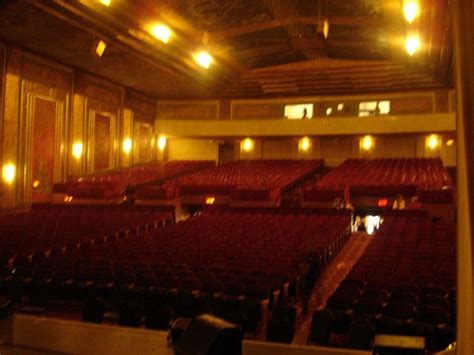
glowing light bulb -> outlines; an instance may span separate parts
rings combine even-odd
[[[454,139],[449,139],[446,143],[447,146],[452,146],[454,143]]]

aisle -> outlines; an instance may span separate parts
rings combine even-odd
[[[349,272],[353,266],[363,253],[370,242],[372,237],[364,233],[357,232],[352,235],[340,252],[331,262],[318,280],[317,280],[312,292],[308,305],[308,312],[300,316],[297,322],[295,335],[293,339],[293,344],[297,344],[301,345],[306,344],[309,335],[311,323],[311,318],[314,311],[325,307],[327,300],[334,291]]]

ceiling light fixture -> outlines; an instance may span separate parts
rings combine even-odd
[[[99,2],[105,6],[109,7],[110,6],[112,1],[110,0],[98,0]]]
[[[98,58],[102,58],[103,55],[107,47],[107,43],[103,40],[101,39],[99,39],[95,41],[93,45],[92,50],[93,55],[97,57]]]
[[[204,51],[200,51],[194,55],[194,59],[198,65],[199,64],[202,67],[208,70],[213,61],[213,58],[208,52]]]
[[[163,24],[157,23],[159,24],[155,24],[151,25],[148,29],[148,32],[154,37],[162,42],[166,44],[169,42],[171,35],[171,31],[169,27]]]

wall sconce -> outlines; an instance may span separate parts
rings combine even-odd
[[[252,139],[248,138],[247,138],[241,141],[241,150],[247,153],[252,152],[254,149],[254,142]]]
[[[299,140],[298,145],[300,151],[307,152],[311,149],[312,144],[312,140],[308,137],[304,137]]]
[[[75,142],[72,147],[72,154],[74,158],[78,160],[82,157],[83,151],[83,143],[79,142]]]
[[[411,24],[420,14],[420,9],[419,2],[416,0],[404,0],[403,3],[403,10],[404,16],[407,22]]]
[[[426,147],[431,150],[437,150],[440,146],[440,138],[439,136],[435,134],[430,134],[432,135],[427,136],[425,142]]]
[[[360,139],[360,149],[365,151],[369,151],[373,149],[374,149],[375,143],[375,141],[373,137],[369,135],[367,135]]]
[[[5,165],[4,164],[2,171],[2,178],[4,182],[8,184],[12,184],[14,182],[16,174],[16,167],[14,164],[10,163]]]
[[[122,144],[122,148],[125,154],[130,154],[132,147],[132,140],[129,138],[125,138],[127,139],[124,139]]]
[[[157,146],[160,151],[164,151],[166,147],[167,143],[167,138],[164,136],[159,136],[157,144]]]

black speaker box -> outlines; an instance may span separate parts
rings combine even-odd
[[[242,332],[238,326],[218,318],[211,315],[206,314],[195,317],[189,324],[184,332],[178,339],[174,346],[174,352],[178,355],[240,355],[242,352]]]

